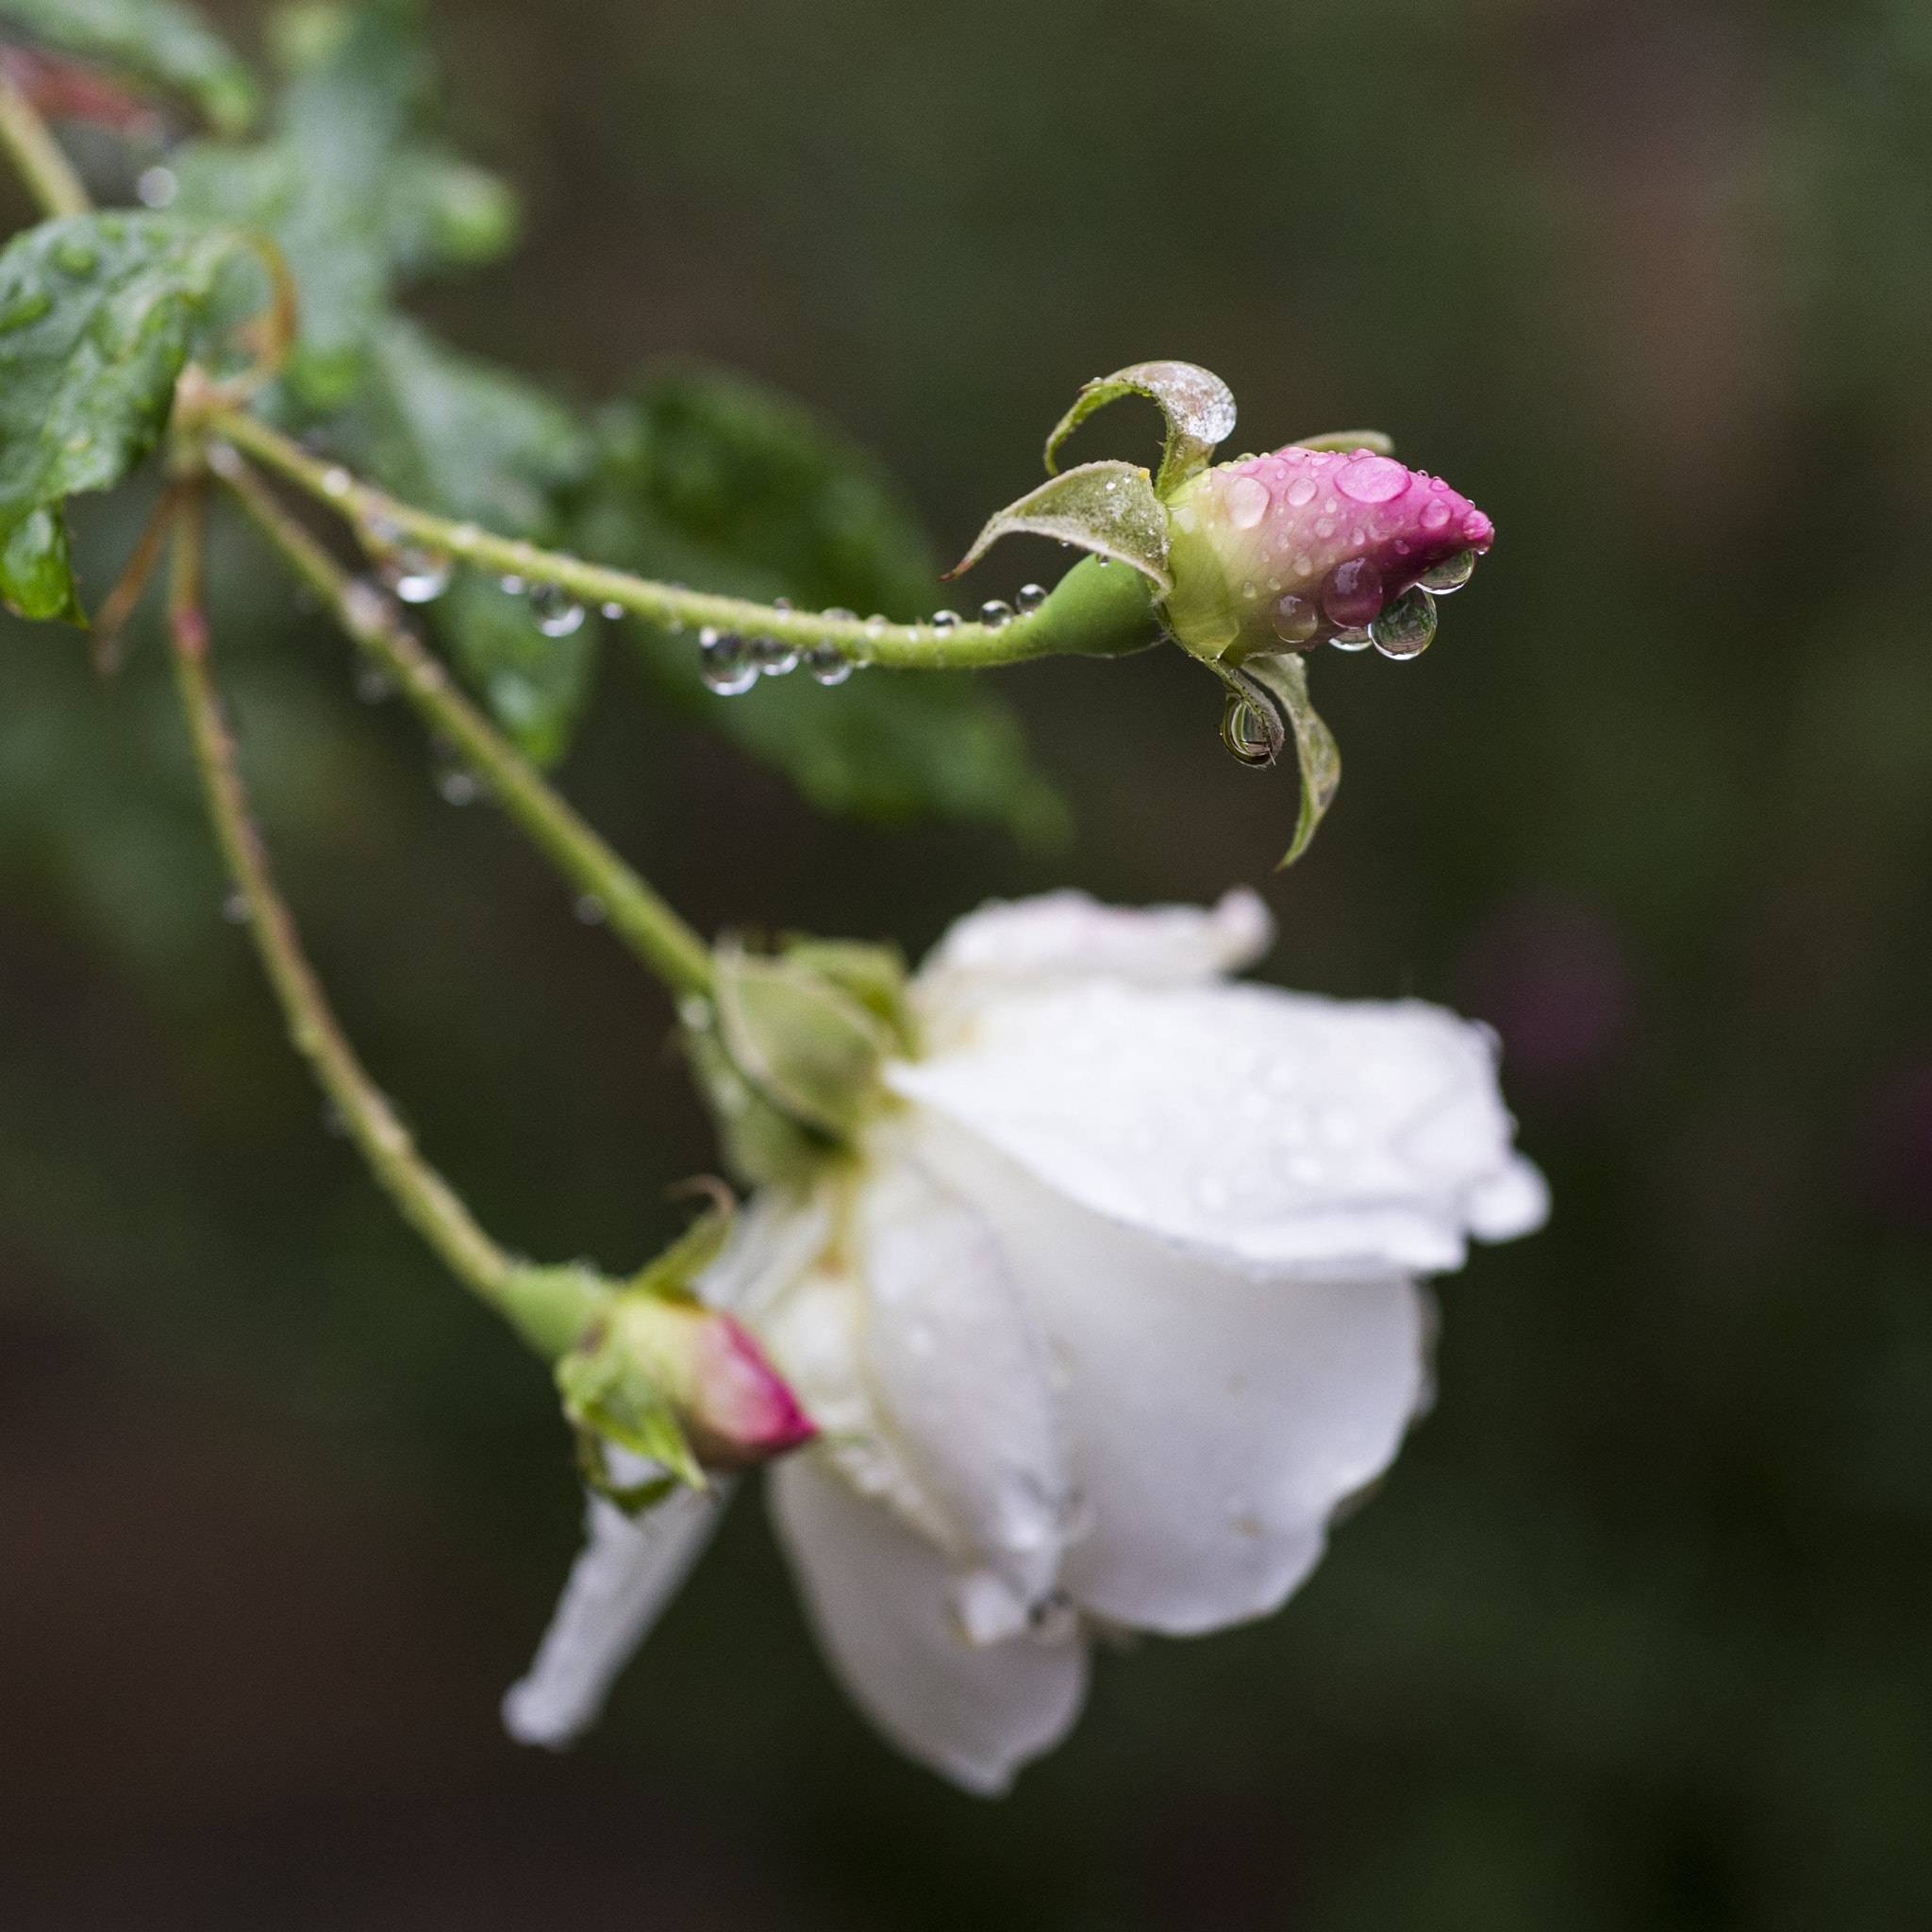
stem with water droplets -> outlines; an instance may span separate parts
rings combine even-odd
[[[711,980],[711,954],[701,938],[575,812],[455,686],[447,672],[409,629],[392,600],[362,580],[351,578],[275,499],[265,480],[230,451],[217,456],[214,471],[275,550],[327,606],[345,633],[378,664],[433,731],[440,734],[528,836],[577,889],[601,901],[613,932],[678,994],[707,991]]]

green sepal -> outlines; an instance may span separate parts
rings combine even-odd
[[[726,1194],[724,1205],[718,1205],[698,1216],[685,1232],[665,1250],[647,1264],[626,1284],[625,1293],[651,1295],[686,1304],[696,1302],[695,1280],[723,1250],[733,1226],[735,1208]]]
[[[916,1051],[915,1027],[907,995],[908,973],[903,955],[895,944],[820,939],[806,935],[786,935],[780,941],[781,957],[849,995],[887,1027],[896,1051],[908,1055]]]
[[[679,1476],[668,1474],[631,1485],[619,1484],[610,1474],[603,1439],[593,1430],[580,1428],[575,1431],[577,1469],[586,1487],[633,1518],[669,1496],[681,1486]]]
[[[586,1435],[617,1444],[661,1465],[677,1480],[698,1491],[708,1487],[708,1480],[672,1407],[657,1385],[608,1326],[558,1360],[555,1378],[566,1416],[578,1431],[580,1447]]]
[[[84,623],[58,507],[69,494],[112,488],[154,447],[167,420],[175,383],[201,325],[211,320],[229,263],[251,257],[242,237],[161,217],[108,212],[58,217],[16,237],[0,255],[0,596],[24,614]]]
[[[1116,459],[1088,464],[1058,475],[990,518],[969,552],[946,576],[954,578],[972,567],[1000,537],[1019,532],[1042,535],[1128,564],[1146,576],[1163,597],[1174,588],[1167,567],[1169,530],[1167,511],[1145,469]]]
[[[699,998],[687,1001],[680,1034],[692,1078],[713,1120],[726,1170],[744,1186],[756,1188],[802,1176],[822,1161],[832,1145],[824,1136],[804,1127],[767,1099],[736,1065],[718,1032],[716,1009],[710,1001]]]
[[[1307,848],[1339,787],[1341,767],[1339,744],[1309,701],[1305,657],[1295,652],[1247,658],[1238,668],[1218,666],[1226,679],[1249,678],[1272,698],[1293,735],[1301,784],[1300,805],[1293,839],[1277,870],[1293,863]]]
[[[875,1096],[880,1066],[895,1045],[890,1028],[863,1002],[823,973],[791,959],[757,957],[729,941],[716,948],[712,996],[722,1041],[733,1063],[771,1105],[791,1119],[839,1141],[857,1129]]]
[[[1238,416],[1232,391],[1219,376],[1197,365],[1174,359],[1140,363],[1089,382],[1048,439],[1043,456],[1048,475],[1057,475],[1056,454],[1059,446],[1083,421],[1100,408],[1131,394],[1156,400],[1166,420],[1166,443],[1154,491],[1164,500],[1181,483],[1206,467],[1214,449],[1231,433]]]
[[[0,0],[0,17],[24,26],[42,44],[105,63],[170,88],[193,100],[210,124],[225,134],[237,134],[251,125],[258,110],[258,89],[249,67],[208,25],[197,9],[175,0]]]
[[[1342,452],[1364,449],[1384,457],[1393,456],[1394,440],[1383,432],[1364,429],[1335,432],[1295,439],[1292,446],[1317,451]]]

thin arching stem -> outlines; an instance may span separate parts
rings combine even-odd
[[[703,940],[574,810],[457,688],[445,670],[408,627],[394,601],[360,579],[352,578],[277,501],[263,478],[230,451],[216,453],[215,471],[285,562],[322,598],[347,635],[379,666],[422,717],[575,886],[601,902],[612,930],[677,994],[706,992],[711,982],[711,957]]]
[[[348,470],[312,456],[271,426],[240,408],[214,404],[196,413],[197,425],[208,435],[225,439],[348,519],[364,535],[391,544],[404,540],[491,573],[556,586],[586,604],[608,605],[667,627],[774,637],[805,651],[828,647],[853,661],[893,668],[966,669],[1009,664],[1055,654],[1117,655],[1150,642],[1157,630],[1144,598],[1118,623],[1095,625],[1083,605],[1077,623],[1052,604],[997,625],[965,622],[950,627],[790,610],[646,579],[418,509],[353,476]]]
[[[38,203],[50,217],[88,212],[92,205],[80,178],[50,132],[43,119],[11,75],[0,63],[0,142]]]
[[[167,621],[181,701],[189,724],[208,808],[236,889],[246,908],[249,929],[287,1024],[291,1041],[306,1059],[375,1176],[403,1214],[458,1277],[508,1318],[545,1353],[555,1353],[587,1324],[602,1300],[593,1279],[565,1271],[536,1271],[515,1260],[484,1231],[442,1176],[425,1161],[353,1051],[305,954],[292,915],[280,894],[239,771],[235,742],[213,680],[209,629],[201,598],[203,493],[192,485],[184,489],[175,508]]]

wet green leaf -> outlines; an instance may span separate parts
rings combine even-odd
[[[292,397],[310,409],[327,412],[349,403],[363,377],[375,338],[398,283],[443,265],[489,259],[510,244],[516,232],[514,197],[493,178],[458,161],[424,131],[434,80],[416,0],[374,0],[353,10],[323,9],[316,30],[291,37],[297,68],[275,107],[271,139],[252,145],[208,142],[182,148],[172,162],[180,182],[174,211],[258,228],[271,235],[284,253],[301,295],[301,334],[283,379]]]
[[[84,622],[69,564],[60,504],[69,494],[111,488],[153,447],[164,425],[175,383],[196,332],[213,306],[225,270],[242,251],[234,235],[209,232],[168,218],[105,213],[59,218],[17,237],[0,257],[0,594],[25,616]]]
[[[669,580],[763,600],[783,595],[808,608],[842,608],[906,620],[930,610],[938,597],[936,559],[911,508],[878,462],[802,405],[749,380],[701,365],[680,364],[652,371],[601,418],[598,464],[579,518],[576,540],[586,554]],[[693,640],[631,625],[654,675],[740,747],[784,772],[816,808],[891,823],[929,813],[1001,824],[1031,843],[1061,837],[1068,822],[1062,802],[1031,764],[1017,722],[981,680],[963,675],[863,670],[836,689],[819,688],[803,670],[728,699],[705,691]]]
[[[226,133],[240,132],[253,123],[258,108],[258,90],[249,67],[208,25],[197,9],[177,0],[0,0],[0,19],[17,24],[49,47],[108,63],[192,98],[213,126]]]

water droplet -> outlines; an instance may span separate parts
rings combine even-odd
[[[1298,508],[1304,507],[1311,501],[1317,492],[1317,485],[1312,477],[1301,475],[1291,485],[1286,493],[1286,500],[1291,507]]]
[[[1250,702],[1236,691],[1227,693],[1220,733],[1224,746],[1240,762],[1252,767],[1262,767],[1273,763],[1275,754],[1270,742],[1266,724],[1258,715]]]
[[[1349,652],[1364,650],[1374,641],[1368,629],[1360,627],[1350,627],[1338,631],[1329,641],[1338,649]]]
[[[437,781],[437,790],[445,802],[454,807],[467,807],[478,797],[480,789],[475,776],[466,771],[456,769],[444,773]]]
[[[539,628],[546,637],[560,638],[574,634],[582,625],[585,618],[585,607],[560,586],[551,583],[537,585],[530,592],[530,605]]]
[[[1401,494],[1409,487],[1410,475],[1404,465],[1391,458],[1365,452],[1357,455],[1342,466],[1336,477],[1336,486],[1341,494],[1359,504],[1377,504],[1389,501]]]
[[[780,596],[774,599],[772,608],[780,613],[791,614],[794,608],[791,600],[786,597]]]
[[[746,647],[750,660],[762,675],[772,677],[783,676],[794,670],[800,661],[800,648],[795,642],[767,634],[761,634],[752,638]]]
[[[600,614],[608,621],[618,621],[625,615],[626,607],[619,602],[613,600],[604,602],[600,607]]]
[[[701,675],[709,691],[722,695],[737,695],[750,690],[758,677],[758,667],[752,662],[744,639],[739,635],[706,626],[699,633]]]
[[[499,587],[506,593],[514,596],[522,596],[528,588],[524,577],[514,574],[506,574],[499,578]]]
[[[340,499],[349,494],[353,485],[353,479],[347,471],[340,467],[331,467],[325,472],[322,480],[322,487],[325,493],[332,499]]]
[[[1272,625],[1277,637],[1287,643],[1299,645],[1312,638],[1319,624],[1319,612],[1311,600],[1292,595],[1287,595],[1280,598],[1270,613]]]
[[[602,924],[608,917],[608,908],[604,900],[595,893],[587,892],[580,895],[575,901],[573,908],[575,916],[579,922],[587,925]]]
[[[1428,530],[1440,530],[1449,524],[1451,513],[1447,506],[1439,500],[1432,500],[1424,507],[1418,521],[1422,527]]]
[[[1358,627],[1370,623],[1383,604],[1382,575],[1374,562],[1364,558],[1354,558],[1338,564],[1322,586],[1321,600],[1329,619],[1341,627]]]
[[[226,894],[222,904],[222,913],[225,920],[233,924],[239,925],[247,924],[251,916],[248,899],[240,890],[233,890]]]
[[[805,661],[811,676],[820,684],[829,687],[841,684],[850,676],[854,668],[853,662],[834,646],[827,644],[816,647],[807,655]]]
[[[384,553],[377,558],[376,569],[381,580],[403,601],[413,605],[435,601],[448,589],[453,574],[452,560],[420,546],[406,545]]]
[[[1012,607],[1003,600],[991,599],[982,605],[979,615],[979,622],[988,628],[998,629],[1012,622],[1015,614]]]
[[[856,611],[840,607],[824,609],[822,616],[827,622],[842,624],[857,624],[858,620]]]
[[[1476,553],[1473,549],[1460,552],[1425,571],[1419,580],[1423,588],[1438,596],[1451,593],[1466,585],[1470,580],[1476,563]]]
[[[1102,569],[1109,567],[1113,559],[1105,555],[1097,555],[1094,559],[1096,568]]]
[[[1374,646],[1386,657],[1401,659],[1416,657],[1428,647],[1437,631],[1437,612],[1434,599],[1427,590],[1416,585],[1388,606],[1374,620],[1369,627]]]
[[[138,178],[136,185],[137,195],[143,205],[151,208],[164,208],[173,203],[178,192],[178,181],[173,171],[165,167],[157,165],[144,170]]]
[[[1017,594],[1016,603],[1020,615],[1031,615],[1041,608],[1047,599],[1047,591],[1038,583],[1028,583],[1021,588]]]
[[[950,609],[941,609],[934,613],[930,621],[931,627],[943,631],[949,631],[958,627],[963,622],[958,613]]]
[[[357,671],[354,681],[355,694],[359,701],[367,705],[375,705],[384,702],[393,694],[394,687],[390,677],[380,667],[366,663]]]
[[[1239,476],[1226,488],[1224,502],[1229,524],[1236,529],[1252,529],[1259,524],[1270,507],[1271,499],[1267,486],[1254,476]]]
[[[885,634],[889,622],[882,613],[874,613],[865,620],[865,632],[868,639],[875,641]]]
[[[1335,519],[1329,516],[1324,516],[1316,522],[1315,530],[1318,537],[1327,539],[1333,536],[1337,526]]]

